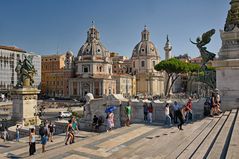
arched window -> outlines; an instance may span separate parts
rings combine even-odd
[[[153,68],[156,64],[156,61],[152,61],[153,65]]]

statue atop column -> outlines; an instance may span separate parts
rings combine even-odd
[[[25,58],[22,63],[21,60],[19,60],[15,69],[15,70],[17,73],[18,79],[16,87],[18,88],[25,87],[32,87],[34,82],[34,78],[33,78],[36,73],[36,71],[33,64],[32,63],[33,56],[31,55],[27,55],[29,56],[25,56]]]

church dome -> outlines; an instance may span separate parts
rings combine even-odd
[[[95,26],[93,24],[88,31],[87,34],[87,39],[86,41],[80,49],[78,53],[78,57],[81,56],[96,56],[105,57],[109,57],[109,51],[104,47],[100,41],[99,33]]]
[[[141,33],[141,41],[135,46],[133,50],[132,57],[145,56],[158,56],[158,52],[154,44],[149,40],[149,36],[150,34],[148,30],[145,25],[145,28],[144,29]]]

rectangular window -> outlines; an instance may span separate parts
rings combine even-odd
[[[145,61],[141,61],[141,67],[145,67]]]
[[[86,73],[87,71],[88,73],[88,67],[84,67],[83,71]]]

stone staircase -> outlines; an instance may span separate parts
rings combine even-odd
[[[64,143],[64,136],[56,136],[54,143],[48,143],[46,147],[47,152],[41,154],[41,145],[37,145],[37,154],[30,158],[43,158],[56,159],[60,158],[71,159],[89,159],[93,158],[128,159],[130,158],[135,159],[141,159],[146,158],[150,159],[173,158],[181,158],[179,159],[194,158],[198,159],[205,158],[238,158],[237,155],[239,148],[239,119],[238,110],[235,109],[231,111],[228,111],[216,117],[208,117],[183,126],[184,131],[179,131],[176,126],[169,128],[154,124],[155,125],[134,124],[129,127],[125,127],[114,130],[110,132],[101,133],[96,135],[90,135],[80,138],[78,138],[76,143],[71,145],[65,146]],[[3,153],[0,149],[1,154],[0,156],[3,157],[11,154],[15,157],[21,157],[28,158],[28,144],[17,149],[9,149],[10,151]],[[84,132],[81,132],[82,137]]]

